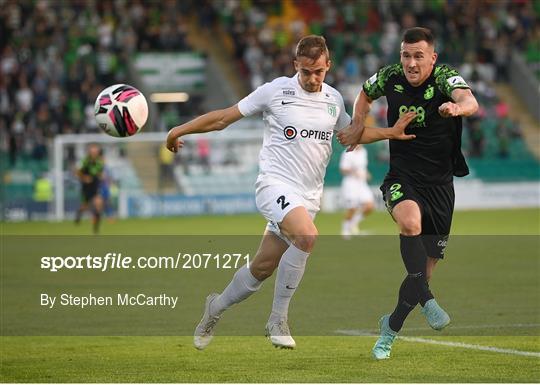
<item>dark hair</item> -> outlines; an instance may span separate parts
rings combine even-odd
[[[403,35],[402,42],[410,44],[415,43],[422,41],[426,41],[430,46],[434,46],[434,37],[432,33],[429,29],[421,27],[415,27],[406,30]]]
[[[297,58],[301,56],[309,58],[315,61],[319,59],[321,55],[325,54],[328,61],[330,59],[329,52],[327,47],[325,38],[321,36],[315,35],[309,35],[304,37],[298,42],[295,53]]]

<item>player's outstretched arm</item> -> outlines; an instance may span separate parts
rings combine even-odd
[[[410,111],[402,115],[394,125],[393,127],[389,128],[381,128],[365,127],[361,138],[360,139],[359,143],[365,144],[387,139],[398,140],[412,140],[417,136],[413,134],[406,134],[405,131],[406,128],[409,124],[416,116],[415,112]]]
[[[476,99],[472,93],[470,89],[456,89],[452,91],[451,96],[454,102],[447,102],[442,104],[439,108],[439,113],[442,117],[446,117],[469,116],[475,113],[478,109],[478,103]]]
[[[362,135],[357,141],[353,136],[345,136],[343,132],[349,130],[351,126],[341,131],[337,134],[339,143],[345,146],[350,146],[347,151],[351,151],[358,144],[365,144],[387,139],[402,140],[410,140],[415,138],[416,136],[412,134],[405,134],[405,130],[409,123],[414,119],[416,115],[414,112],[410,111],[400,117],[393,127],[389,128],[382,128],[364,127]]]
[[[168,133],[166,141],[166,147],[172,152],[178,152],[178,149],[182,147],[184,143],[180,138],[182,136],[197,133],[203,133],[221,130],[225,128],[229,125],[241,119],[243,116],[240,112],[237,105],[235,105],[228,108],[209,112],[190,121],[179,126],[173,127]]]

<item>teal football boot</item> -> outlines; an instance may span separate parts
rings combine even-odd
[[[434,299],[429,299],[425,304],[421,311],[425,316],[430,327],[435,330],[439,331],[443,329],[450,324],[450,318],[448,314],[442,309]]]
[[[379,320],[380,336],[374,346],[372,350],[372,354],[375,359],[379,360],[386,359],[390,358],[390,356],[392,345],[397,336],[397,332],[392,330],[389,325],[389,319],[390,315],[385,315]]]

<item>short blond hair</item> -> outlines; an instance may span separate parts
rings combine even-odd
[[[321,55],[326,55],[327,60],[331,59],[330,58],[329,51],[324,37],[316,35],[309,35],[304,37],[298,42],[295,53],[297,58],[301,56],[306,57],[315,61],[319,59]]]

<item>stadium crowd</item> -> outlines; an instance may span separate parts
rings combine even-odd
[[[508,145],[511,140],[521,137],[518,122],[508,118],[508,106],[496,96],[492,83],[507,81],[511,47],[521,51],[532,66],[539,65],[540,5],[529,1],[398,1],[305,0],[290,2],[243,2],[232,0],[223,2],[210,2],[215,16],[205,16],[206,20],[217,20],[229,34],[235,56],[252,89],[282,74],[293,75],[294,71],[289,58],[299,37],[309,33],[320,34],[326,37],[332,52],[334,70],[328,74],[326,81],[341,91],[350,110],[362,82],[384,65],[399,60],[397,54],[402,30],[417,25],[427,26],[435,32],[440,62],[456,66],[460,72],[470,83],[482,107],[478,114],[467,121],[470,157],[481,157],[484,152],[486,131],[480,123],[485,118],[497,119],[497,154],[502,157],[508,156]],[[384,106],[373,112],[379,125],[385,125],[386,111]]]
[[[294,74],[289,55],[299,37],[309,33],[325,35],[332,52],[334,68],[326,80],[341,91],[350,107],[361,83],[381,66],[397,59],[396,54],[402,29],[415,25],[424,25],[431,28],[439,38],[437,42],[441,62],[458,65],[461,73],[470,82],[483,109],[477,116],[468,122],[472,156],[482,156],[486,133],[478,119],[494,117],[507,119],[496,130],[501,143],[501,154],[505,154],[504,146],[513,138],[519,137],[519,126],[507,118],[507,112],[490,84],[507,79],[510,48],[521,50],[532,66],[540,67],[540,43],[539,3],[524,0],[478,1],[428,1],[325,0],[257,1],[224,0],[180,1],[171,0],[160,2],[137,0],[98,1],[74,0],[67,2],[1,0],[0,6],[0,150],[7,151],[12,166],[20,154],[37,159],[45,159],[47,155],[46,140],[59,133],[96,132],[93,102],[98,93],[108,85],[130,80],[127,63],[134,52],[167,50],[178,51],[190,49],[186,39],[186,18],[195,13],[202,28],[219,27],[227,32],[234,57],[253,88],[276,76]],[[385,116],[384,105],[374,113],[380,124]]]
[[[326,37],[332,50],[332,60],[340,69],[330,81],[336,83],[340,81],[354,82],[371,75],[381,66],[398,59],[396,47],[400,42],[402,30],[417,25],[424,25],[436,33],[440,61],[451,64],[467,63],[468,69],[464,74],[468,76],[476,66],[484,64],[492,68],[490,72],[480,74],[488,80],[506,81],[510,47],[514,47],[528,55],[531,61],[535,59],[538,49],[540,6],[535,10],[531,1],[420,1],[398,0],[394,1],[306,0],[291,2],[243,2],[231,0],[222,2],[209,2],[217,16],[210,19],[219,19],[232,38],[236,58],[242,62],[251,77],[251,85],[255,87],[283,73],[292,74],[293,70],[287,58],[299,37],[307,33],[319,34]]]
[[[127,1],[101,1],[73,0],[62,2],[41,0],[29,1],[0,1],[0,73],[0,132],[2,140],[0,149],[8,151],[10,165],[14,165],[21,154],[38,160],[47,157],[46,139],[60,133],[96,132],[97,126],[94,117],[94,101],[100,91],[111,84],[126,82],[129,78],[127,62],[133,52],[168,50],[179,51],[189,49],[185,36],[185,26],[184,17],[188,3],[172,1],[159,2]]]

